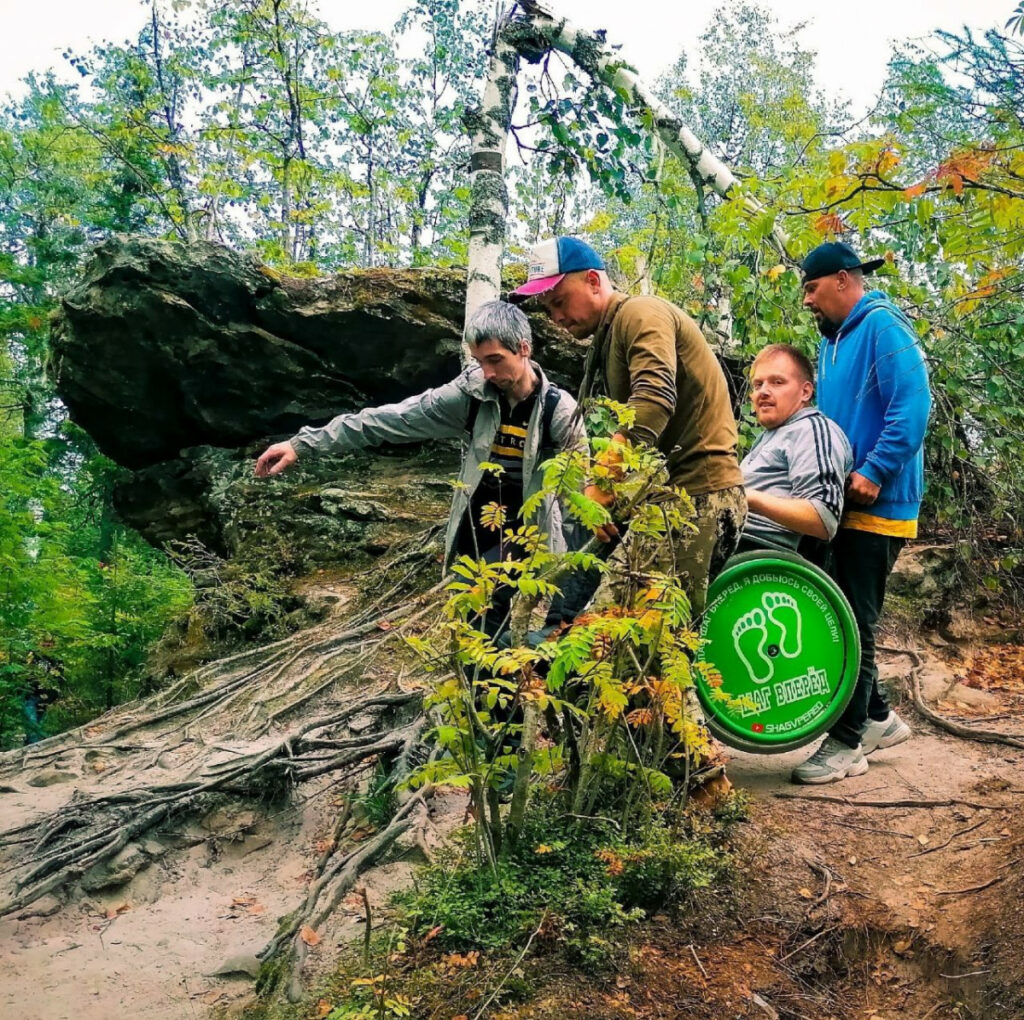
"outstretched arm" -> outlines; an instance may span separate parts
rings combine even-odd
[[[265,451],[256,462],[255,473],[259,476],[278,474],[297,460],[306,450],[327,451],[345,451],[372,448],[387,443],[399,444],[439,438],[456,438],[462,434],[468,419],[471,399],[461,377],[440,387],[431,389],[400,402],[367,409],[356,413],[339,415],[322,427],[306,427],[286,442],[274,444]]]

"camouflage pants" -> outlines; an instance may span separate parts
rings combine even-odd
[[[695,624],[705,605],[709,581],[714,579],[735,551],[746,520],[747,510],[745,491],[741,485],[692,497],[695,512],[693,522],[697,531],[685,530],[672,536],[671,541],[653,540],[648,536],[628,533],[609,561],[610,570],[605,576],[595,596],[594,605],[600,607],[621,602],[620,581],[622,571],[631,560],[637,569],[661,572],[679,578],[690,599]]]
[[[609,559],[609,571],[604,576],[593,599],[593,607],[599,610],[615,604],[622,605],[625,598],[625,572],[632,563],[632,570],[658,572],[679,578],[690,599],[695,630],[699,625],[699,616],[703,613],[709,583],[722,569],[737,547],[748,514],[745,491],[741,485],[692,497],[695,512],[693,522],[697,531],[688,530],[672,535],[670,541],[652,539],[645,535],[628,533]],[[716,750],[706,759],[692,763],[691,772],[708,776],[720,772],[723,767],[720,753]],[[699,726],[704,727],[703,714],[692,687],[686,691],[686,711]]]

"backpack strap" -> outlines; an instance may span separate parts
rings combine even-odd
[[[555,384],[549,384],[542,409],[540,442],[538,446],[538,450],[555,450],[556,446],[552,434],[552,424],[555,411],[561,398],[562,392]]]
[[[481,398],[470,396],[470,401],[467,419],[465,425],[465,430],[471,439],[482,402]]]

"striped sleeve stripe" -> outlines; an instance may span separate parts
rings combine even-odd
[[[828,481],[827,490],[830,495],[830,506],[837,518],[841,512],[844,496],[845,479],[839,478],[836,472],[836,454],[833,434],[828,422],[824,417],[819,415],[817,419],[817,424],[823,435],[826,460],[826,477]]]
[[[823,500],[838,518],[841,511],[843,494],[840,488],[840,481],[834,477],[834,444],[830,428],[822,415],[818,413],[811,417],[812,430],[815,436],[815,442],[822,482]]]

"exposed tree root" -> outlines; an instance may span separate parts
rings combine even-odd
[[[432,787],[426,786],[409,799],[395,814],[387,826],[372,837],[346,853],[339,853],[330,848],[319,866],[319,874],[308,890],[305,900],[282,924],[275,936],[259,955],[265,966],[258,987],[267,991],[283,979],[285,968],[290,971],[285,992],[290,1001],[298,1001],[302,994],[301,972],[306,958],[307,944],[303,937],[305,929],[317,930],[335,910],[345,895],[352,889],[362,872],[382,856],[426,812],[425,803],[432,793]],[[419,734],[411,732],[408,739],[413,742]]]
[[[405,727],[388,731],[382,729],[347,737],[335,735],[348,719],[372,710],[411,705],[419,700],[419,692],[394,691],[368,696],[325,719],[315,719],[292,731],[262,752],[205,768],[198,777],[175,783],[145,787],[71,802],[56,818],[44,818],[34,827],[21,827],[0,838],[29,833],[36,841],[13,870],[13,886],[0,900],[0,915],[22,908],[34,900],[82,876],[89,868],[112,859],[133,839],[145,833],[172,814],[181,814],[198,805],[204,796],[218,792],[259,797],[328,772],[339,772],[373,759],[397,757],[420,737],[426,721],[420,716]]]
[[[938,727],[959,737],[985,743],[996,743],[1024,749],[1024,738],[1001,733],[997,731],[980,729],[959,723],[943,716],[930,707],[924,699],[920,683],[920,673],[924,665],[924,660],[916,650],[879,645],[878,650],[893,654],[906,655],[913,663],[910,675],[913,700],[916,710],[923,716]]]
[[[778,792],[771,795],[777,799],[811,801],[838,804],[848,807],[859,808],[934,808],[956,806],[962,806],[986,810],[997,810],[1004,806],[996,803],[985,803],[957,798],[939,799],[860,800],[855,800],[839,796],[817,795],[805,795],[792,793]]]
[[[403,551],[400,571],[376,571],[372,578],[379,591],[347,614],[260,649],[249,650],[204,666],[147,700],[120,707],[83,727],[26,748],[0,754],[0,770],[11,784],[28,783],[43,770],[62,771],[75,782],[74,792],[55,810],[41,811],[35,818],[14,818],[0,837],[0,916],[24,908],[39,897],[66,889],[87,874],[113,884],[128,881],[146,857],[141,838],[157,827],[165,831],[221,803],[225,796],[267,801],[312,781],[318,794],[341,783],[353,788],[366,770],[382,763],[395,783],[407,776],[428,723],[421,706],[422,691],[400,683],[405,653],[404,633],[438,608],[437,585],[421,592],[410,588],[419,564],[436,560],[421,548],[413,554]],[[299,937],[304,928],[320,928],[363,871],[411,829],[421,841],[429,789],[408,799],[386,827],[364,842],[346,847],[343,834],[350,817],[344,808],[302,904],[293,911],[263,953],[266,982],[286,973],[289,995],[296,996],[307,945]],[[126,856],[117,856],[134,842],[141,846]],[[23,798],[21,810],[32,811],[30,802]]]

